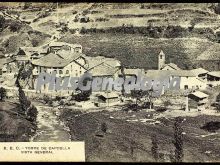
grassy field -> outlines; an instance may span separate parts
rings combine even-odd
[[[126,112],[118,111],[111,112],[105,111],[83,114],[76,110],[64,110],[61,117],[67,122],[67,126],[71,129],[72,140],[83,140],[86,144],[86,161],[101,161],[130,162],[140,162],[155,161],[151,154],[151,136],[155,134],[157,136],[160,155],[160,161],[170,161],[169,157],[173,155],[174,149],[172,142],[174,140],[173,135],[173,128],[174,118],[169,119],[164,117],[157,119],[157,123],[150,125],[150,121],[142,122],[134,120],[141,116],[145,119],[151,119],[152,113],[155,115],[155,112],[149,112],[144,111],[127,113]],[[184,162],[194,162],[215,161],[219,161],[220,152],[219,151],[219,134],[209,134],[211,133],[199,128],[206,123],[212,121],[219,121],[219,117],[213,116],[202,115],[194,117],[184,117],[185,119],[183,124],[184,138]],[[106,122],[107,128],[107,133],[103,133],[101,130],[101,124]],[[75,116],[75,115],[80,114],[82,115]],[[129,119],[131,121],[125,121]]]
[[[16,141],[14,142],[23,141],[29,141],[30,136],[33,134],[36,128],[36,126],[29,121],[24,118],[26,117],[21,115],[17,115],[18,113],[18,104],[7,101],[3,102],[0,102],[0,141],[2,142],[7,141],[11,142]]]
[[[137,67],[149,69],[157,69],[158,54],[162,49],[166,55],[166,63],[172,62],[177,64],[180,68],[185,69],[192,68],[196,58],[204,51],[212,45],[213,43],[204,39],[193,38],[161,39],[153,39],[146,37],[142,35],[122,34],[114,34],[116,35],[108,34],[93,34],[91,35],[77,36],[71,35],[67,35],[61,40],[71,43],[80,43],[83,47],[83,51],[86,55],[91,56],[103,55],[107,57],[115,57],[122,62],[123,65],[131,67]]]

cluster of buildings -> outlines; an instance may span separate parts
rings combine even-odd
[[[16,75],[20,66],[30,64],[33,68],[32,85],[31,87],[34,91],[38,75],[42,72],[52,73],[54,71],[58,74],[56,75],[63,78],[68,77],[78,77],[82,76],[86,72],[90,72],[95,77],[111,77],[115,78],[122,75],[129,76],[137,76],[140,72],[153,81],[161,77],[165,77],[171,79],[175,77],[180,78],[179,90],[204,90],[209,87],[220,85],[220,71],[216,71],[210,72],[202,68],[200,68],[189,70],[183,70],[173,63],[166,64],[166,56],[162,49],[158,56],[158,70],[146,70],[137,68],[135,69],[123,68],[123,74],[122,71],[121,62],[113,58],[108,58],[103,56],[99,56],[93,57],[83,54],[82,46],[78,44],[71,44],[64,42],[53,41],[49,43],[40,47],[20,47],[17,53],[12,57],[0,61],[0,76],[11,74]],[[51,93],[48,90],[48,86],[44,85],[40,92]],[[66,93],[61,93],[65,91],[59,91],[61,96],[65,94],[70,95],[72,91],[66,91]],[[105,93],[101,96],[104,97]],[[115,94],[114,97],[115,100]]]

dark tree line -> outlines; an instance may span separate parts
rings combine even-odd
[[[33,105],[32,105],[30,100],[26,97],[25,92],[24,92],[20,83],[21,78],[22,79],[24,79],[28,78],[28,75],[25,74],[28,74],[24,71],[24,67],[21,67],[19,70],[16,81],[16,86],[18,87],[18,91],[20,107],[20,112],[21,114],[26,116],[27,120],[34,122],[36,121],[37,116],[38,112],[36,107]]]

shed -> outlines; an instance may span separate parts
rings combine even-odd
[[[200,91],[195,91],[197,92],[194,92],[188,95],[188,96],[192,101],[193,103],[194,101],[194,105],[197,107],[198,111],[205,110],[205,104],[206,104],[208,100],[207,101],[208,95]]]
[[[108,92],[110,93],[105,93],[99,94],[97,95],[98,101],[98,102],[103,103],[113,103],[119,101],[119,97],[118,94],[117,94],[113,92]]]

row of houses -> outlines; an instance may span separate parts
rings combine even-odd
[[[137,68],[131,69],[127,68],[123,68],[123,74],[122,71],[121,62],[113,58],[109,58],[102,56],[91,57],[84,54],[83,55],[82,46],[78,44],[71,44],[63,42],[58,42],[54,41],[40,47],[21,47],[18,51],[13,57],[9,58],[3,62],[3,66],[0,70],[0,74],[14,73],[18,72],[18,67],[22,65],[31,64],[33,67],[33,77],[32,79],[33,83],[32,89],[35,89],[36,80],[41,72],[51,73],[55,71],[59,77],[65,78],[66,77],[80,77],[86,72],[92,73],[93,77],[111,77],[116,78],[124,75],[127,76],[136,76],[140,73],[145,76],[149,78],[153,81],[159,78],[167,78],[170,80],[175,77],[180,78],[180,84],[179,89],[182,90],[195,89],[199,89],[203,90],[210,86],[210,87],[220,85],[220,71],[216,71],[210,72],[202,68],[200,68],[189,70],[183,70],[173,63],[166,64],[165,61],[166,56],[162,50],[158,55],[158,70],[146,70]],[[42,91],[48,92],[48,86],[43,86]],[[68,91],[68,95],[71,91]]]

